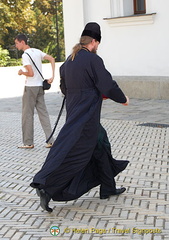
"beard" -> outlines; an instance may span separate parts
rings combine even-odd
[[[92,49],[91,52],[97,54],[97,50],[96,49]]]

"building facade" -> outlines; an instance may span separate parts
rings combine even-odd
[[[70,54],[73,46],[78,42],[85,24],[92,21],[100,24],[102,33],[102,38],[98,53],[104,60],[106,67],[111,73],[113,77],[128,96],[132,98],[151,99],[169,99],[169,35],[169,27],[168,29],[169,16],[168,12],[169,6],[169,0],[158,1],[160,0],[63,0],[64,25],[65,37],[65,41],[66,57]]]

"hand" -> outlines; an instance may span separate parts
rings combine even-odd
[[[51,84],[53,82],[54,78],[53,76],[52,78],[50,78],[48,79],[48,83]]]
[[[102,93],[102,98],[103,100],[107,100],[108,98],[104,95]]]
[[[129,104],[129,99],[127,95],[126,97],[127,101],[125,103],[121,103],[125,106],[128,106]]]
[[[23,73],[23,72],[21,68],[18,72],[18,75],[22,75]]]

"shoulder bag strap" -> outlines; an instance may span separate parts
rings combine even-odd
[[[32,62],[41,76],[42,78],[43,80],[44,78],[42,74],[38,68],[30,55],[26,52],[23,53],[25,53],[29,56]]]
[[[58,115],[57,120],[56,119],[55,125],[51,134],[47,140],[46,141],[47,144],[53,135],[55,131],[59,121],[62,114],[65,102],[66,98],[65,95],[62,102],[61,108]]]

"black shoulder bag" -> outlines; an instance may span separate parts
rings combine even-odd
[[[43,90],[49,90],[51,86],[52,85],[48,83],[48,80],[44,79],[43,75],[42,74],[38,68],[30,55],[26,52],[25,52],[30,58],[32,62],[36,68],[43,80]]]

